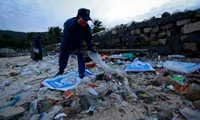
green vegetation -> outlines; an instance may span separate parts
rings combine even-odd
[[[102,24],[102,22],[97,19],[95,19],[94,22],[94,28],[92,32],[93,34],[96,33],[101,32],[99,31],[105,30],[105,29]]]

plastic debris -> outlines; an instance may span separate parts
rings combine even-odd
[[[171,61],[167,61],[163,63],[163,67],[166,69],[171,70],[176,72],[187,73],[191,73],[196,71],[200,69],[200,64],[198,63],[191,63],[183,62]]]
[[[92,94],[98,96],[98,94],[96,90],[92,88],[88,88],[88,91]]]
[[[48,115],[49,119],[53,119],[56,114],[62,109],[64,108],[60,105],[56,106],[53,106],[53,109],[52,107],[48,113]]]
[[[59,113],[61,114],[58,114],[53,118],[58,119],[62,117],[64,117],[68,116],[64,113]]]
[[[153,69],[149,63],[140,61],[138,58],[136,58],[131,65],[128,65],[125,70],[125,71],[130,72],[138,72],[151,71],[155,71],[155,69]]]
[[[100,56],[97,52],[92,52],[88,51],[87,53],[90,58],[94,61],[103,69],[104,69],[104,71],[112,73],[115,73],[115,70],[114,70],[104,62],[103,62],[101,57]]]
[[[182,108],[184,109],[179,109],[180,113],[188,120],[200,120],[200,112],[193,110],[192,110],[189,108]]]
[[[0,108],[0,111],[10,106],[14,106],[20,99],[20,97],[19,96],[15,96],[13,101],[11,101],[13,102],[9,104]]]
[[[67,99],[73,95],[73,92],[69,91],[65,92],[64,93],[64,97]]]
[[[54,78],[50,78],[43,81],[42,84],[47,87],[51,89],[55,89],[63,91],[68,91],[68,90],[76,88],[78,84],[80,84],[82,79],[78,77],[80,76],[79,75],[78,72],[71,72],[65,75],[59,76]],[[87,76],[95,76],[92,73],[87,70],[85,72],[86,77]]]
[[[172,55],[168,55],[169,58],[185,58],[185,56],[183,55],[174,54]]]

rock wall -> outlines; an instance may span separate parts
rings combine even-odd
[[[94,47],[97,49],[106,49],[129,48],[133,48],[131,49],[138,48],[148,48],[152,50],[152,51],[156,51],[163,54],[175,53],[188,52],[195,52],[200,50],[200,11],[196,10],[197,11],[191,11],[181,12],[171,15],[166,16],[161,18],[155,18],[138,23],[134,22],[130,25],[123,25],[117,26],[113,29],[109,31],[105,32],[106,31],[102,31],[94,35],[93,38]]]

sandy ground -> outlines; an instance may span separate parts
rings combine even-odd
[[[179,114],[178,109],[185,107],[191,107],[190,103],[184,102],[186,100],[183,95],[167,90],[166,91],[162,90],[158,87],[149,84],[149,82],[155,79],[157,74],[150,72],[140,73],[134,73],[128,74],[129,81],[129,85],[134,92],[141,90],[146,91],[154,96],[152,100],[139,99],[133,102],[125,102],[123,99],[124,104],[118,106],[112,105],[107,108],[102,109],[98,108],[94,110],[93,116],[89,116],[84,113],[78,113],[74,119],[79,120],[77,119],[88,120],[137,120],[141,119],[150,120],[154,119],[149,117],[154,115],[165,110],[170,111],[174,117],[179,116],[175,119],[180,120],[185,119]],[[1,85],[0,94],[0,107],[4,106],[12,102],[14,96],[20,96],[20,101],[14,106],[20,106],[30,102],[37,98],[38,94],[38,90],[39,90],[41,86],[40,82],[47,78],[53,77],[56,73],[58,69],[58,56],[50,56],[44,57],[44,60],[36,62],[31,60],[29,56],[22,57],[6,58],[0,58],[0,81]],[[70,57],[68,66],[66,72],[75,71],[77,68],[77,62],[76,58]],[[125,65],[114,65],[111,67],[115,68],[124,69]],[[16,76],[10,76],[8,73],[10,72],[19,72],[20,74]],[[25,66],[12,68],[11,66],[16,65],[16,64],[21,65],[28,64]],[[96,72],[98,71],[97,67],[90,70]],[[2,86],[5,81],[8,83],[6,86]],[[27,89],[26,92],[22,90]]]

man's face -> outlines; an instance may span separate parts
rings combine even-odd
[[[79,15],[78,22],[82,27],[86,27],[87,25],[87,21],[83,20]]]

